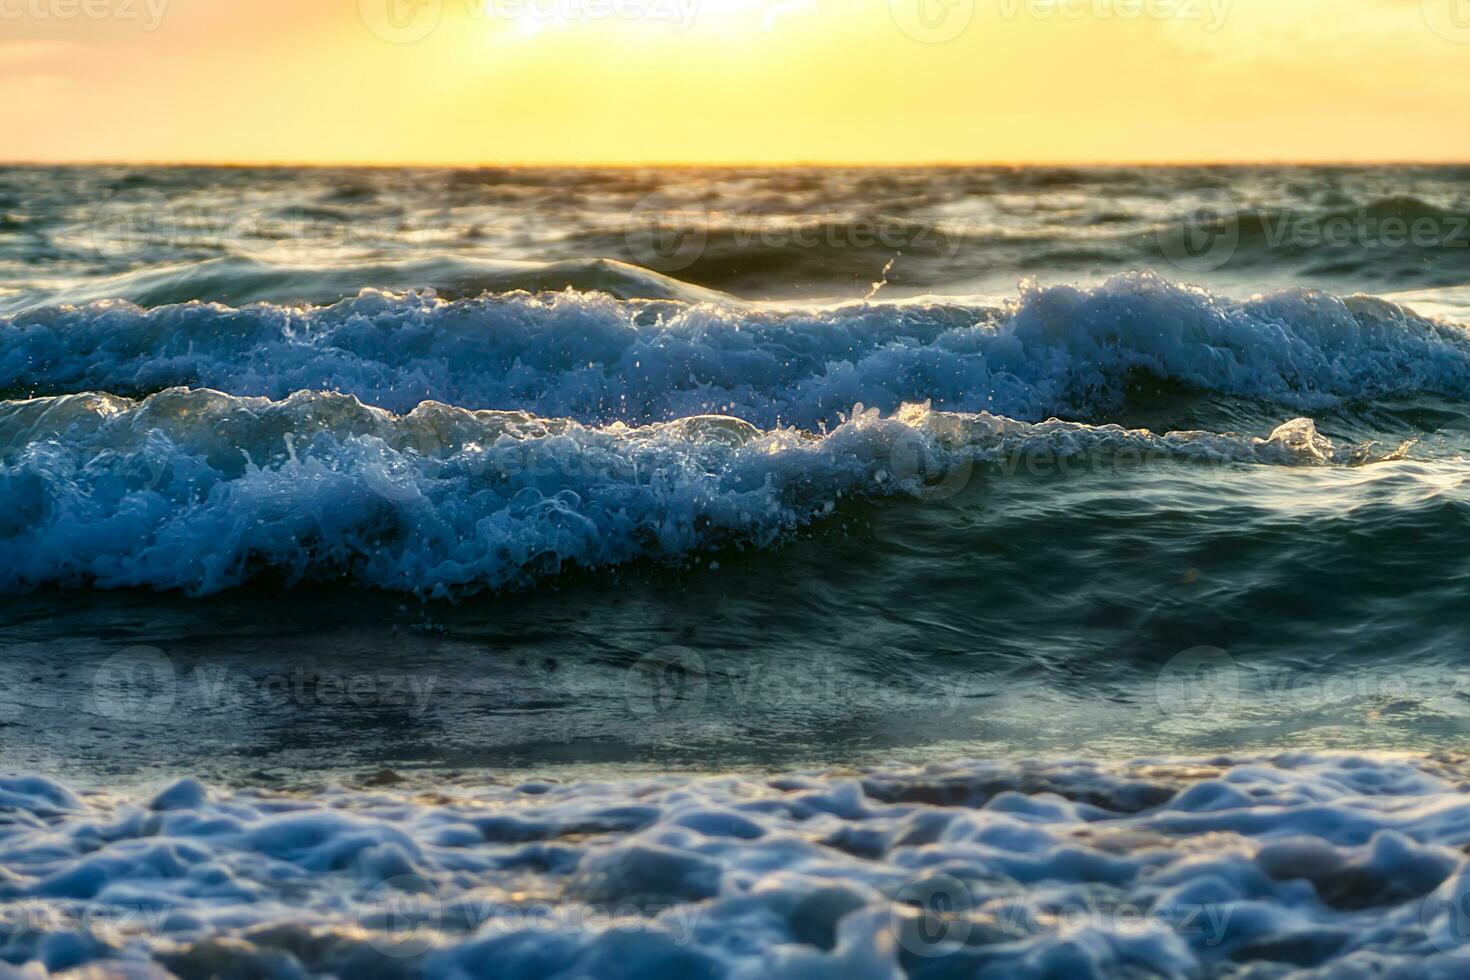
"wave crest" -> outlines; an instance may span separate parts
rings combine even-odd
[[[838,426],[820,435],[789,428],[764,430],[736,418],[703,415],[643,426],[596,426],[513,411],[470,411],[428,401],[402,417],[339,394],[302,392],[281,401],[178,388],[136,402],[109,394],[77,394],[0,405],[0,588],[11,590],[50,584],[154,587],[208,594],[268,573],[293,581],[345,579],[357,584],[437,596],[522,584],[572,567],[594,568],[645,558],[674,558],[721,545],[766,546],[855,497],[952,495],[964,489],[978,464],[1016,465],[1018,459],[1162,459],[1290,465],[1355,462],[1367,459],[1364,447],[1338,448],[1301,418],[1262,438],[1202,432],[1158,433],[1056,421],[1034,424],[987,414],[944,413],[914,404],[889,417],[860,406]]]
[[[1422,394],[1470,396],[1470,335],[1460,326],[1426,319],[1383,300],[1293,290],[1235,302],[1147,274],[1127,274],[1092,289],[1024,285],[1018,301],[998,307],[933,302],[869,303],[822,309],[775,309],[670,301],[617,300],[603,293],[497,294],[462,300],[371,291],[329,307],[181,305],[145,310],[119,301],[43,310],[0,320],[0,389],[24,396],[100,389],[136,396],[183,384],[280,399],[302,389],[331,389],[401,413],[428,399],[473,408],[513,409],[589,422],[642,424],[710,413],[736,416],[762,427],[832,425],[856,402],[892,412],[905,402],[930,401],[938,409],[1038,420],[1053,416],[1092,419],[1121,404],[1140,373],[1196,390],[1314,411],[1337,403]]]

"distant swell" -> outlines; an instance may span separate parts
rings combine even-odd
[[[261,303],[328,305],[350,298],[369,288],[392,291],[427,290],[444,299],[468,298],[491,292],[577,289],[622,298],[675,299],[693,302],[712,300],[735,302],[733,298],[626,264],[602,259],[554,262],[490,261],[426,256],[409,260],[324,267],[278,265],[243,257],[220,258],[184,264],[165,265],[96,280],[84,286],[72,286],[45,297],[41,305],[84,304],[121,299],[147,309],[196,301],[237,306]],[[12,300],[15,310],[37,307],[35,296],[23,294]],[[6,301],[0,298],[0,311],[6,311]]]
[[[330,307],[176,305],[149,310],[118,302],[42,310],[0,320],[0,388],[12,397],[94,390],[137,396],[181,384],[281,399],[298,390],[335,390],[401,413],[428,399],[470,408],[512,409],[591,422],[644,423],[709,413],[737,416],[760,427],[833,425],[856,402],[891,412],[907,401],[952,411],[989,411],[1031,421],[1054,416],[1093,419],[1121,404],[1130,382],[1141,373],[1194,390],[1312,410],[1345,402],[1422,394],[1461,397],[1470,392],[1470,335],[1460,326],[1428,320],[1383,300],[1290,290],[1236,302],[1144,274],[1123,274],[1094,289],[1025,287],[1017,303],[996,308],[947,303],[858,304],[813,310],[616,299],[603,293],[499,294],[455,301],[370,291]]]

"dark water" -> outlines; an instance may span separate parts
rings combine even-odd
[[[127,591],[95,596],[51,589],[6,600],[6,755],[26,767],[150,779],[163,770],[286,784],[320,768],[367,772],[379,767],[468,771],[779,767],[948,756],[1201,754],[1288,746],[1422,749],[1463,746],[1470,720],[1460,596],[1468,574],[1463,490],[1430,492],[1424,486],[1454,480],[1453,465],[1405,461],[1345,472],[1210,474],[1183,464],[1019,478],[986,474],[954,501],[855,505],[771,550],[718,551],[671,568],[647,561],[504,595],[435,603],[335,588],[255,584],[205,600]],[[1227,664],[1226,677],[1178,672]]]
[[[1363,168],[472,171],[17,169],[0,171],[0,779],[0,968],[96,966],[129,976],[1461,977],[1467,955],[1470,513],[1470,169]]]
[[[1235,296],[1289,284],[1374,293],[1464,286],[1470,252],[1470,167],[1275,168],[543,169],[432,170],[29,168],[0,172],[0,303],[13,310],[46,300],[128,298],[148,306],[197,299],[225,302],[327,302],[355,295],[360,288],[435,288],[450,298],[512,288],[604,288],[628,297],[680,292],[626,271],[588,267],[593,258],[630,263],[745,299],[858,299],[886,277],[888,293],[1013,294],[1018,279],[1035,275],[1048,284],[1091,282],[1113,272],[1155,267],[1167,277],[1229,288]]]
[[[1208,752],[1231,746],[1456,747],[1465,733],[1466,436],[1470,346],[1457,319],[1470,277],[1465,169],[1335,168],[474,171],[15,169],[0,174],[5,349],[0,355],[0,483],[8,753],[26,766],[100,772],[208,771],[231,779],[383,765],[469,771],[555,766],[726,768],[950,754]],[[83,735],[58,734],[79,711],[90,718]],[[99,711],[98,683],[124,700]]]

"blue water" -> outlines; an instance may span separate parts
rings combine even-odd
[[[99,959],[149,961],[182,977],[237,971],[317,975],[646,975],[1081,976],[1460,975],[1466,748],[1470,473],[1470,189],[1464,168],[367,171],[35,168],[0,171],[0,753],[13,823],[0,842],[0,960],[62,968]],[[419,896],[408,949],[381,919],[384,896]]]

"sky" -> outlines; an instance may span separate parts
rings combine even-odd
[[[925,163],[1470,160],[1470,0],[0,0],[0,158],[12,161],[424,164]]]

